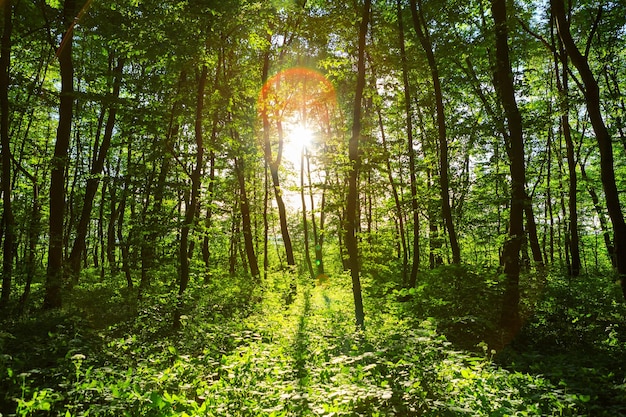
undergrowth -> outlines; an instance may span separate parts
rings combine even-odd
[[[366,330],[355,330],[349,276],[335,276],[328,285],[316,286],[288,271],[275,272],[259,285],[244,277],[225,277],[228,287],[215,278],[208,284],[193,286],[182,301],[177,298],[173,289],[156,285],[138,301],[135,292],[86,280],[73,291],[72,303],[59,313],[34,311],[20,318],[6,319],[0,337],[0,414],[22,416],[330,416],[538,416],[619,415],[626,412],[623,392],[619,398],[619,385],[625,371],[614,363],[612,376],[601,372],[616,358],[609,354],[623,352],[618,327],[604,332],[611,337],[592,341],[603,349],[607,363],[592,362],[587,351],[589,369],[567,369],[567,350],[541,351],[541,337],[562,339],[548,333],[542,320],[557,320],[561,313],[546,306],[559,291],[558,279],[542,300],[518,341],[499,353],[477,336],[490,333],[494,314],[482,306],[498,298],[498,278],[480,280],[477,271],[432,272],[406,300],[404,292],[395,290],[366,299]],[[580,323],[580,329],[600,331],[586,311],[570,312],[562,327]],[[180,331],[174,331],[171,323],[178,306],[182,311]],[[605,410],[599,392],[606,388],[613,398]],[[370,295],[381,288],[373,279],[364,279]],[[453,282],[460,275],[466,277],[468,292]],[[471,303],[462,301],[472,293],[482,295]],[[573,384],[575,373],[584,378],[584,384]],[[579,348],[589,342],[584,335]],[[616,307],[608,315],[623,311]],[[601,304],[599,296],[589,297]],[[613,315],[605,320],[615,323]],[[471,329],[461,328],[464,321]]]

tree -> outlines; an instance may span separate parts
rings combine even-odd
[[[364,315],[360,277],[360,267],[357,232],[359,219],[357,205],[359,193],[358,188],[358,179],[360,167],[359,142],[361,135],[362,100],[365,83],[365,48],[371,10],[371,0],[365,0],[363,5],[358,38],[358,52],[357,75],[353,112],[352,131],[349,143],[349,156],[350,168],[348,174],[348,193],[346,203],[345,240],[352,282],[352,290],[354,299],[356,324],[358,328],[364,328]]]
[[[2,293],[0,299],[0,309],[9,302],[11,290],[13,267],[13,256],[15,236],[15,222],[12,205],[12,181],[11,168],[12,162],[9,131],[9,104],[8,91],[10,83],[9,73],[11,54],[12,16],[13,8],[13,0],[6,0],[2,6],[3,14],[3,31],[0,43],[0,148],[2,152],[2,178],[1,176],[3,210],[2,219],[4,230],[2,274]]]
[[[428,27],[423,15],[421,1],[419,0],[419,9],[415,0],[411,0],[411,12],[414,28],[424,51],[426,55],[431,75],[431,79],[435,96],[437,119],[439,151],[439,181],[441,197],[441,212],[444,219],[447,230],[453,257],[452,262],[458,265],[461,261],[460,248],[458,242],[455,226],[452,217],[452,212],[450,204],[449,185],[449,176],[448,143],[446,130],[445,113],[442,90],[438,66],[429,32]]]
[[[124,59],[118,57],[116,66],[112,69],[113,81],[111,96],[108,99],[112,102],[106,107],[103,103],[102,110],[103,114],[108,107],[108,115],[102,140],[98,148],[98,138],[94,147],[97,151],[94,156],[92,165],[89,176],[87,180],[81,213],[78,222],[73,246],[67,261],[69,273],[73,281],[77,282],[81,267],[82,256],[86,248],[85,240],[88,232],[88,225],[90,220],[95,196],[100,182],[100,178],[111,142],[113,135],[118,104],[116,102],[119,97]],[[115,61],[110,55],[110,62]],[[96,137],[99,138],[99,131]]]
[[[502,252],[502,262],[506,278],[501,323],[505,336],[511,337],[517,333],[521,327],[521,320],[519,310],[520,294],[519,287],[520,261],[519,257],[524,233],[523,226],[524,205],[526,198],[525,185],[526,181],[525,170],[523,131],[521,115],[517,105],[509,55],[507,13],[505,0],[491,0],[491,7],[494,24],[496,49],[495,83],[499,98],[503,107],[508,127],[508,139],[507,150],[510,163],[511,191],[508,237],[504,244]]]
[[[408,284],[410,288],[416,285],[420,259],[419,242],[420,227],[419,226],[419,216],[416,169],[416,161],[413,137],[413,130],[411,104],[412,100],[409,80],[407,59],[405,47],[405,41],[402,11],[400,0],[397,0],[397,13],[399,36],[400,53],[402,69],[402,75],[404,91],[404,108],[406,120],[407,144],[407,151],[409,158],[409,173],[411,204],[411,208],[413,221],[413,259]],[[414,4],[411,5],[413,10]]]
[[[74,70],[72,52],[74,34],[76,10],[76,0],[64,0],[62,14],[65,31],[62,36],[56,55],[58,59],[61,79],[61,86],[58,123],[56,139],[53,157],[49,193],[50,197],[49,234],[48,259],[45,296],[43,306],[46,309],[60,308],[62,304],[63,266],[63,251],[64,223],[66,203],[65,175],[71,136],[74,101]]]
[[[605,195],[606,205],[613,226],[615,257],[617,261],[617,271],[621,281],[623,295],[626,299],[626,226],[619,199],[619,194],[616,183],[613,153],[612,140],[603,118],[601,105],[599,85],[589,65],[588,58],[579,51],[570,31],[570,24],[566,17],[564,0],[551,0],[551,10],[556,19],[558,32],[569,57],[580,75],[584,88],[584,95],[588,113],[596,138],[600,155],[601,179]]]

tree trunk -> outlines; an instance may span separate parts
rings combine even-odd
[[[11,155],[9,131],[9,107],[8,90],[10,82],[9,77],[12,23],[12,0],[6,0],[2,6],[3,12],[4,25],[0,48],[0,146],[2,153],[2,188],[3,216],[5,232],[3,244],[2,287],[2,294],[0,298],[0,309],[9,303],[12,284],[13,262],[14,258],[15,222],[12,207],[11,164]]]
[[[449,185],[449,172],[448,149],[444,107],[443,100],[443,95],[438,68],[428,30],[422,14],[422,8],[420,0],[419,15],[416,0],[410,0],[411,10],[414,27],[427,58],[430,70],[435,95],[437,118],[439,146],[439,156],[440,174],[439,179],[441,196],[442,214],[448,234],[453,257],[452,262],[459,265],[461,261],[460,249],[452,216],[452,212],[450,204]]]
[[[203,64],[198,81],[195,121],[196,164],[191,174],[191,190],[189,194],[189,199],[185,201],[185,215],[183,224],[181,228],[179,254],[180,269],[179,284],[179,295],[183,294],[187,287],[189,282],[189,256],[188,258],[189,247],[188,240],[190,231],[193,226],[196,211],[198,204],[200,190],[204,151],[202,121],[204,106],[204,93],[208,70],[207,66]]]
[[[359,143],[361,132],[362,97],[365,84],[365,50],[371,7],[371,0],[365,0],[362,13],[359,31],[358,46],[357,80],[355,92],[352,133],[349,143],[349,154],[350,168],[348,176],[348,192],[346,204],[346,219],[345,223],[346,233],[345,241],[352,281],[352,286],[355,309],[356,328],[364,328],[364,315],[360,277],[360,265],[357,234],[359,218],[357,208],[359,194],[357,185],[360,168]]]
[[[420,261],[419,238],[420,231],[419,224],[419,213],[417,189],[416,168],[415,153],[413,137],[413,128],[411,106],[411,94],[408,76],[408,66],[405,45],[404,26],[403,24],[401,2],[398,0],[396,4],[399,34],[399,39],[403,81],[404,93],[404,108],[406,120],[407,148],[409,161],[411,208],[413,223],[413,245],[412,249],[413,257],[410,274],[408,280],[408,287],[413,288],[416,284]],[[404,241],[402,210],[398,210],[403,248],[404,255],[406,258],[406,249]],[[394,187],[394,198],[396,205],[400,204]],[[391,179],[391,170],[389,174]]]
[[[303,228],[304,250],[305,261],[309,272],[310,278],[313,279],[315,278],[315,274],[313,270],[313,266],[311,261],[308,225],[307,212],[304,185],[304,177],[305,155],[307,149],[303,148],[301,153],[300,170],[300,176],[302,215]],[[313,214],[313,208],[312,211]]]
[[[61,43],[57,51],[61,81],[61,86],[59,112],[59,118],[51,172],[49,213],[49,240],[48,259],[45,292],[43,304],[43,309],[54,309],[62,307],[63,263],[63,230],[65,214],[65,172],[68,161],[68,152],[71,136],[74,100],[73,80],[74,74],[72,55],[73,38],[76,6],[76,0],[65,0],[63,8],[63,23],[67,30],[63,35]]]
[[[87,181],[84,199],[82,209],[76,231],[76,235],[73,246],[68,259],[68,271],[74,283],[78,282],[78,278],[81,268],[80,261],[86,246],[85,241],[87,234],[94,198],[100,182],[100,176],[104,167],[105,160],[110,146],[114,128],[117,109],[117,105],[115,102],[119,97],[124,59],[118,59],[117,65],[113,70],[113,90],[110,97],[112,101],[109,108],[103,139],[98,150]]]
[[[583,181],[586,185],[587,190],[591,198],[597,215],[599,220],[604,243],[607,251],[607,254],[612,265],[615,269],[617,266],[617,261],[615,257],[615,249],[611,240],[610,232],[605,215],[604,210],[600,203],[599,198],[587,175],[584,163],[583,161],[579,161],[581,172],[581,176]]]
[[[287,262],[288,265],[295,265],[295,259],[293,253],[293,248],[288,228],[286,210],[282,194],[278,173],[282,156],[282,149],[284,141],[282,127],[280,121],[277,122],[278,134],[278,149],[276,159],[273,158],[270,137],[270,124],[268,112],[265,106],[261,106],[261,112],[263,127],[263,145],[264,155],[269,167],[279,214],[281,232],[285,249]],[[262,80],[264,84],[267,82],[269,70],[269,52],[265,54],[262,72]]]
[[[506,278],[501,323],[505,339],[511,339],[521,329],[521,320],[519,312],[520,293],[519,288],[520,261],[519,257],[524,233],[523,226],[524,207],[526,199],[525,184],[524,147],[521,115],[516,102],[508,46],[508,34],[506,0],[491,0],[491,6],[495,29],[496,55],[495,83],[499,98],[502,103],[507,120],[509,142],[507,148],[509,154],[511,183],[511,196],[509,218],[509,233],[502,252],[502,262]]]
[[[588,113],[595,133],[600,155],[601,178],[605,195],[606,206],[613,225],[615,256],[617,263],[617,271],[621,281],[623,295],[626,299],[626,223],[621,209],[615,176],[612,143],[611,138],[603,119],[598,84],[589,66],[587,59],[578,49],[571,35],[569,24],[566,18],[564,0],[551,0],[551,10],[557,21],[557,29],[568,55],[580,75],[585,88],[584,94]]]
[[[395,206],[396,216],[398,219],[398,225],[401,248],[402,264],[402,281],[403,285],[410,285],[407,279],[408,259],[408,251],[405,233],[404,216],[402,208],[402,204],[394,181],[390,159],[390,155],[388,149],[382,116],[380,109],[378,109],[378,119],[384,153],[388,180],[391,188]]]
[[[526,194],[524,207],[524,211],[526,219],[526,224],[528,239],[533,257],[533,260],[536,266],[540,269],[544,267],[544,262],[538,237],[537,227],[533,210],[532,205],[532,200],[530,196]]]
[[[323,235],[318,233],[318,229],[315,214],[315,207],[313,191],[313,185],[311,179],[310,156],[307,152],[306,156],[307,170],[307,175],[309,187],[309,195],[311,206],[311,212],[312,228],[315,254],[316,276],[322,276],[325,272],[323,258]],[[324,213],[325,187],[322,192],[322,196],[320,216],[320,228],[323,234],[324,223]]]
[[[240,195],[240,203],[239,205],[241,213],[246,258],[250,267],[250,272],[252,276],[256,278],[260,277],[260,272],[258,267],[258,263],[254,248],[253,235],[251,220],[251,215],[249,202],[245,185],[245,169],[243,159],[235,158],[235,165],[236,175],[238,179]],[[236,138],[236,132],[232,135]]]
[[[554,56],[554,66],[556,82],[559,93],[562,106],[560,110],[560,129],[565,140],[566,144],[566,156],[568,164],[568,175],[569,181],[568,204],[569,224],[567,232],[569,236],[568,249],[571,256],[571,262],[568,266],[568,274],[573,277],[579,276],[581,269],[581,265],[579,245],[577,201],[577,181],[575,151],[569,121],[569,78],[568,57],[560,41],[558,47],[559,54],[556,53],[557,46],[553,35],[554,31],[551,26],[552,43],[555,51]]]

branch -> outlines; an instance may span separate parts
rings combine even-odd
[[[585,58],[589,58],[588,57],[590,50],[593,37],[595,34],[599,25],[600,20],[601,20],[603,9],[602,4],[600,4],[597,15],[593,23],[593,25],[589,34],[586,45],[584,54]]]

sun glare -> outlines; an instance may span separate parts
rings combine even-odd
[[[285,145],[283,157],[297,168],[300,164],[300,160],[304,149],[307,148],[309,152],[314,138],[314,134],[312,130],[301,124],[294,124],[288,131],[287,139]]]

